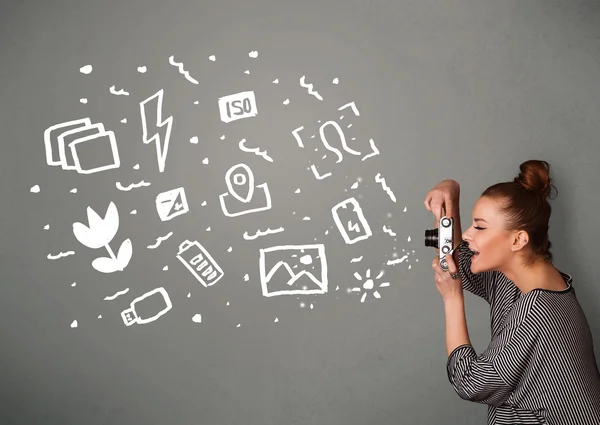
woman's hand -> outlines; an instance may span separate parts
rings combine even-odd
[[[438,223],[442,216],[452,217],[456,216],[455,211],[458,207],[458,202],[460,194],[460,185],[454,180],[443,180],[428,192],[424,200],[425,207],[434,214],[436,223]]]
[[[439,264],[439,257],[435,257],[432,262],[432,267],[435,271],[435,278],[436,286],[444,301],[458,297],[462,297],[463,295],[462,281],[460,275],[455,279],[451,278],[451,274],[458,274],[458,270],[455,262],[452,253],[446,255],[448,267],[448,271],[444,271]]]

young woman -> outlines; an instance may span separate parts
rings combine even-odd
[[[562,425],[567,424],[587,425],[600,424],[600,374],[596,363],[591,332],[575,293],[572,277],[553,266],[548,232],[551,209],[548,200],[553,185],[549,174],[550,166],[546,161],[530,160],[520,165],[520,173],[513,181],[495,184],[484,191],[473,208],[473,225],[461,235],[459,204],[460,185],[452,180],[444,180],[427,193],[424,204],[434,214],[436,227],[442,215],[454,218],[454,251],[447,256],[449,271],[439,268],[439,256],[432,261],[437,289],[443,297],[446,312],[447,366],[448,378],[457,394],[463,399],[488,405],[488,425],[530,424]],[[491,341],[486,350],[478,356],[469,340],[464,308],[463,288],[483,298],[491,305]]]

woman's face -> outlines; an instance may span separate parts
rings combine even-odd
[[[505,221],[504,217],[499,208],[500,206],[499,201],[484,196],[479,198],[475,205],[473,210],[472,225],[462,235],[463,240],[467,241],[470,249],[478,253],[472,257],[471,264],[471,270],[474,274],[492,270],[502,270],[503,266],[508,264],[513,255],[512,248],[515,236],[515,232],[509,232],[504,228]]]

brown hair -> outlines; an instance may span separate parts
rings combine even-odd
[[[501,209],[506,218],[506,229],[510,231],[519,230],[525,230],[529,236],[528,245],[531,251],[525,264],[529,265],[534,262],[536,258],[542,256],[552,263],[553,256],[550,251],[551,243],[548,238],[549,221],[551,213],[551,206],[547,200],[550,196],[552,187],[556,190],[549,175],[550,167],[549,162],[538,160],[529,160],[520,164],[520,174],[510,182],[502,182],[491,186],[484,191],[481,196],[486,196],[503,201]]]

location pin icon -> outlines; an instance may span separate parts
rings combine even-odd
[[[254,177],[250,168],[245,164],[238,164],[228,170],[225,176],[226,183],[229,193],[241,202],[247,203],[252,199],[254,190]]]

